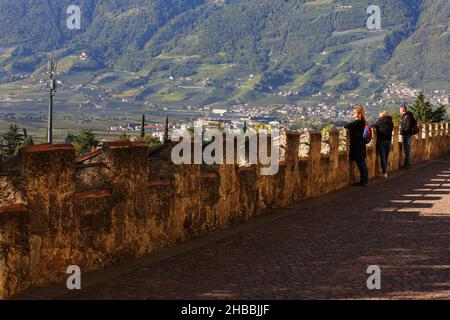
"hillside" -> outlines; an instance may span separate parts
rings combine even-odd
[[[295,97],[307,96],[321,91],[340,92],[354,89],[367,96],[378,93],[386,81],[393,79],[422,84],[447,83],[450,76],[450,7],[447,0],[379,0],[378,4],[382,11],[382,31],[369,31],[366,26],[367,15],[366,10],[371,1],[318,0],[314,1],[300,0],[131,0],[79,1],[82,12],[82,30],[75,31],[65,28],[65,8],[73,2],[68,0],[49,0],[45,2],[33,0],[0,1],[0,68],[9,75],[19,72],[32,74],[40,70],[49,55],[55,56],[63,67],[64,79],[69,82],[84,80],[111,90],[114,96],[163,103],[201,104],[228,103],[265,99],[279,92],[288,92]],[[77,57],[83,51],[89,55],[88,61],[80,61]]]

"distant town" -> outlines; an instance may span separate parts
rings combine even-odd
[[[293,103],[277,104],[269,106],[257,106],[238,101],[232,106],[198,106],[188,105],[176,107],[158,106],[147,98],[137,102],[135,97],[124,98],[116,96],[112,89],[104,88],[92,84],[74,83],[69,83],[59,78],[57,85],[60,92],[75,92],[80,97],[78,105],[69,110],[64,110],[64,118],[71,118],[81,125],[93,125],[92,117],[105,118],[104,124],[95,124],[95,131],[104,132],[106,136],[111,135],[115,136],[124,133],[133,133],[141,130],[140,113],[136,110],[132,112],[128,110],[130,104],[141,105],[149,117],[145,129],[150,136],[163,140],[165,127],[162,120],[169,116],[172,129],[179,128],[183,125],[198,123],[206,127],[217,127],[221,124],[234,128],[242,128],[246,123],[249,127],[261,124],[272,128],[283,127],[295,130],[303,130],[311,128],[319,128],[331,123],[339,125],[350,119],[355,105],[361,104],[366,108],[369,118],[376,118],[379,111],[389,106],[393,109],[404,103],[412,103],[419,93],[423,92],[431,103],[436,106],[449,104],[449,91],[443,90],[426,90],[412,87],[402,82],[393,82],[387,85],[381,93],[368,97],[362,97],[356,92],[337,93],[331,92],[319,92],[311,96],[314,103],[297,104]],[[0,92],[0,104],[14,105],[35,103],[45,106],[47,82],[41,76],[18,74],[13,74],[15,79],[28,79],[22,83],[20,89],[43,93],[39,97],[14,95],[7,91]],[[17,113],[0,108],[0,119],[9,122],[16,122]],[[44,109],[37,115],[29,111],[23,111],[21,116],[28,119],[37,118],[45,122],[46,113]],[[272,96],[288,97],[300,95],[298,92],[273,90]],[[211,81],[208,77],[196,84],[200,86],[209,86]],[[239,88],[240,83],[232,81],[221,85]],[[84,52],[77,58],[82,61],[88,59],[88,55]],[[378,81],[369,74],[359,74],[374,82]],[[250,74],[247,81],[254,79],[256,75]],[[192,80],[186,77],[185,81]]]

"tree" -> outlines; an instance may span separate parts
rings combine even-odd
[[[146,136],[144,139],[144,141],[148,143],[149,147],[153,147],[161,144],[161,143],[160,139],[156,137]]]
[[[65,140],[65,143],[68,144],[72,144],[72,143],[75,139],[76,138],[74,134],[70,133],[67,133]]]
[[[164,142],[168,142],[169,140],[169,118],[167,115],[166,120],[165,127],[164,138]]]
[[[3,151],[5,156],[13,156],[16,152],[23,141],[24,140],[23,135],[24,134],[19,133],[19,127],[15,124],[10,124],[9,129],[9,130],[1,135],[1,137],[3,141],[2,146],[3,144]]]
[[[257,133],[266,129],[266,125],[263,123],[258,123],[254,125],[254,128]]]
[[[326,135],[335,128],[335,125],[333,123],[329,123],[324,127],[322,129],[322,136],[325,136]]]
[[[26,148],[30,146],[33,146],[34,144],[33,138],[30,136],[26,135],[26,136],[21,143],[17,148],[15,153],[17,154],[22,149]],[[25,132],[26,132],[25,128],[24,131]]]
[[[145,138],[145,114],[142,115],[141,125],[140,138],[143,139]]]
[[[413,106],[412,105],[411,110],[415,115],[417,121],[425,123],[429,123],[431,118],[432,118],[433,111],[432,106],[430,102],[425,100],[425,97],[423,93],[420,93],[417,97],[415,102]]]
[[[72,143],[74,146],[75,150],[77,154],[82,155],[88,153],[95,147],[98,145],[98,141],[97,141],[94,133],[90,130],[82,130],[80,134],[81,135],[76,136],[73,141]]]
[[[397,112],[396,112],[392,114],[392,118],[395,126],[396,125],[397,126],[401,124],[402,118],[401,114]]]
[[[0,141],[0,162],[4,160],[6,157],[6,156],[4,152],[3,145],[3,143],[4,142]]]
[[[434,111],[431,103],[425,99],[425,95],[421,92],[417,97],[415,102],[413,106],[412,105],[411,110],[414,114],[418,122],[427,123],[438,123],[444,121],[447,117],[447,112],[446,107],[442,105]]]
[[[433,117],[431,122],[436,123],[442,122],[448,119],[447,107],[444,105],[440,105],[434,112]]]
[[[128,135],[124,130],[119,137],[119,140],[130,140],[130,135]]]
[[[161,144],[160,140],[159,139],[155,137],[151,137],[149,140],[149,146],[151,147],[156,146]]]
[[[312,125],[311,122],[305,119],[301,118],[296,118],[294,123],[291,127],[291,129],[296,130],[302,129],[300,130],[311,128]]]

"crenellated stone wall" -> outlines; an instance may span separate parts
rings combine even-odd
[[[287,132],[284,137],[282,160],[278,174],[271,176],[261,176],[259,165],[175,165],[169,160],[173,143],[149,150],[146,144],[123,141],[105,142],[102,149],[81,158],[75,158],[73,147],[69,145],[44,145],[28,147],[20,156],[0,166],[0,298],[7,298],[22,292],[30,287],[65,281],[67,266],[79,265],[84,273],[129,259],[156,252],[199,235],[246,221],[273,208],[284,207],[296,202],[326,194],[345,187],[356,181],[358,173],[354,164],[350,163],[348,153],[348,132],[335,130],[323,137],[319,132]],[[421,133],[412,140],[412,156],[415,163],[432,159],[450,151],[450,135],[448,123],[421,126]],[[390,171],[397,170],[403,161],[402,147],[399,138],[399,129],[395,128],[390,165]],[[376,131],[374,141],[368,147],[367,162],[371,178],[379,173],[379,165],[375,149]]]

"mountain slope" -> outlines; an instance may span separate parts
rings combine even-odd
[[[94,1],[82,0],[78,3],[82,9],[82,31],[68,30],[65,26],[65,9],[73,0],[18,0],[14,1],[0,0],[0,48],[13,53],[0,59],[0,68],[9,72],[35,72],[44,64],[49,54],[64,62],[64,72],[71,74],[90,71],[102,72],[125,71],[138,73],[138,79],[116,77],[110,84],[115,94],[140,99],[161,100],[170,103],[176,102],[208,104],[216,102],[232,102],[255,99],[280,91],[294,92],[299,95],[310,95],[324,90],[338,93],[347,90],[362,90],[369,94],[377,94],[385,81],[395,78],[412,82],[448,81],[450,74],[449,26],[450,16],[448,0],[378,0],[382,13],[382,31],[371,31],[366,28],[368,0],[222,0],[114,0]],[[80,52],[88,52],[90,61],[75,61]]]
[[[415,32],[407,39],[399,45],[396,49],[392,58],[381,70],[392,75],[396,75],[401,79],[427,80],[431,81],[448,80],[450,76],[450,3],[446,0],[442,1],[424,1],[421,15]]]

